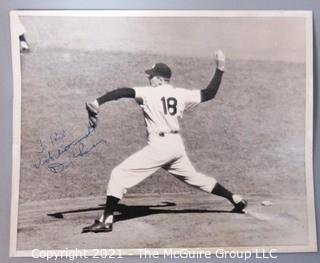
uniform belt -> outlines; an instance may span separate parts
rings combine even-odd
[[[180,132],[176,130],[177,131],[164,132],[160,132],[157,134],[161,137],[164,137],[166,133],[167,134],[177,134]]]

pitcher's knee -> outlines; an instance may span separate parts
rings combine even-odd
[[[110,177],[107,188],[107,194],[110,195],[114,196],[120,199],[122,199],[123,195],[126,191],[125,180],[122,175],[123,175],[123,173],[119,167],[115,167],[112,171]]]
[[[215,178],[199,173],[195,173],[195,174],[189,177],[188,178],[187,182],[192,185],[197,187],[206,192],[211,192],[216,183],[217,182]]]
[[[126,175],[125,171],[120,167],[122,166],[115,166],[117,167],[113,168],[112,172],[111,170],[110,180],[122,180],[122,177]]]

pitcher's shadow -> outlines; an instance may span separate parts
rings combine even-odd
[[[115,222],[119,221],[130,220],[130,219],[142,217],[155,214],[179,214],[202,213],[237,213],[231,210],[222,210],[200,209],[172,209],[172,207],[176,207],[176,203],[170,202],[162,202],[161,204],[155,205],[131,205],[119,204],[116,209],[114,218]],[[47,215],[54,218],[63,219],[66,214],[80,213],[94,211],[103,210],[105,205],[103,204],[96,207],[81,209],[69,210],[53,213],[48,213]],[[167,209],[170,207],[171,209]]]

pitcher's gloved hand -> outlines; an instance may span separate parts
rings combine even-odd
[[[95,101],[87,103],[86,104],[86,109],[88,113],[89,123],[89,125],[90,127],[95,129],[97,126],[98,121],[99,105],[96,99]]]

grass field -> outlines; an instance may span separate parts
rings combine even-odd
[[[105,104],[101,110],[99,126],[95,134],[89,136],[84,142],[87,148],[101,139],[106,141],[81,158],[73,159],[72,165],[60,173],[52,173],[46,165],[34,168],[40,158],[45,159],[49,150],[53,152],[86,133],[87,119],[84,103],[92,100],[110,90],[120,86],[135,86],[147,84],[144,69],[157,61],[164,61],[172,67],[174,85],[181,87],[199,89],[206,86],[214,71],[214,62],[210,59],[202,59],[175,57],[136,53],[113,53],[101,51],[84,51],[53,49],[34,49],[31,53],[22,55],[22,136],[21,159],[20,202],[76,197],[103,195],[112,168],[144,145],[146,141],[143,117],[137,104],[132,100],[122,100]],[[198,170],[216,178],[232,190],[245,194],[266,194],[279,193],[305,195],[304,154],[305,74],[303,64],[259,61],[238,61],[228,60],[221,88],[215,100],[199,105],[194,111],[186,113],[181,123],[183,136],[189,156]],[[170,193],[195,191],[164,172],[160,171],[129,191],[136,193]],[[59,161],[68,161],[78,149],[76,147],[62,156]],[[42,147],[38,140],[42,140]]]

